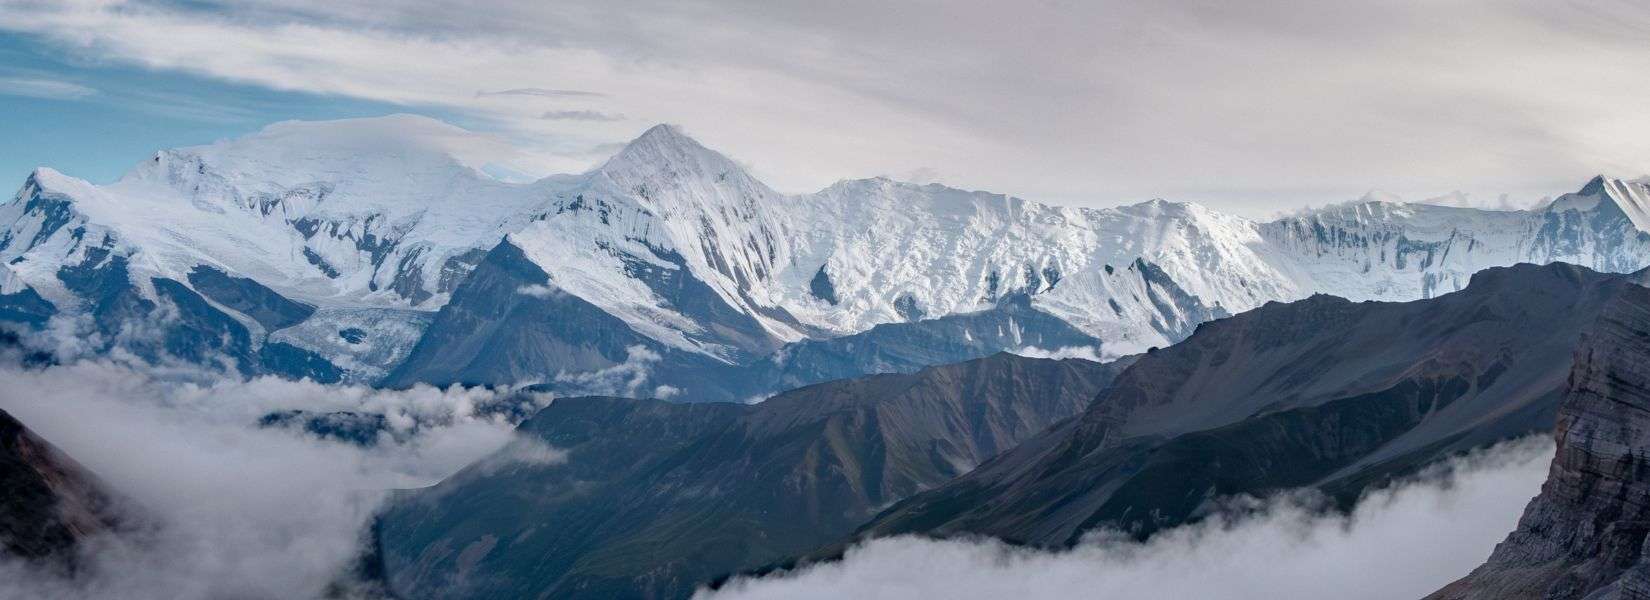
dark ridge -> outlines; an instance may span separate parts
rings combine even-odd
[[[1184,342],[1147,354],[1127,369],[1082,413],[943,486],[901,501],[838,544],[816,551],[816,556],[834,554],[856,539],[911,533],[935,536],[982,535],[1042,547],[1065,547],[1095,528],[1115,528],[1140,536],[1200,518],[1208,506],[1202,498],[1244,494],[1258,496],[1305,487],[1321,490],[1340,502],[1448,456],[1552,428],[1574,348],[1602,309],[1643,275],[1607,275],[1571,265],[1523,265],[1482,271],[1464,291],[1409,303],[1350,302],[1323,294],[1293,303],[1269,303],[1250,312],[1204,324]]]
[[[405,495],[382,514],[379,530],[388,582],[393,590],[409,597],[686,597],[699,584],[723,574],[768,564],[845,535],[888,503],[943,483],[1083,407],[1120,367],[1075,360],[1060,361],[1002,354],[908,374],[886,374],[806,386],[753,405],[718,403],[691,404],[595,397],[558,399],[519,427],[518,434],[566,452],[566,461],[555,465],[513,461],[511,449],[483,460],[435,487]]]

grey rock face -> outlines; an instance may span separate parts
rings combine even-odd
[[[811,280],[809,285],[810,291],[814,297],[833,305],[838,304],[838,300],[835,290],[825,266],[822,266]]]
[[[561,398],[520,426],[518,442],[432,488],[408,494],[385,511],[376,527],[390,588],[405,597],[683,597],[710,579],[805,551],[842,536],[889,503],[940,484],[1080,409],[1111,379],[1117,367],[1073,360],[1060,361],[1005,355],[924,370],[916,374],[881,375],[804,387],[753,405],[719,403],[689,404],[610,398]],[[547,460],[546,446],[563,452],[564,460]]]
[[[250,278],[231,276],[218,269],[202,265],[197,267],[188,274],[189,282],[197,292],[221,304],[250,317],[268,330],[275,330],[295,325],[310,317],[315,311],[315,307],[285,298],[278,293]]]
[[[9,294],[0,294],[0,322],[20,323],[32,327],[40,327],[52,316],[57,312],[56,307],[31,288],[25,288],[20,291]]]
[[[1629,276],[1604,275],[1579,267],[1559,264],[1492,269],[1479,273],[1465,291],[1410,303],[1354,303],[1324,295],[1289,304],[1272,303],[1253,311],[1202,325],[1187,341],[1142,357],[1084,412],[941,488],[904,500],[861,529],[863,537],[913,533],[935,535],[982,534],[1040,546],[1065,546],[1094,528],[1118,528],[1140,537],[1199,517],[1220,497],[1314,487],[1345,504],[1369,487],[1456,452],[1551,429],[1577,340],[1608,301],[1630,286]]]
[[[1169,275],[1156,265],[1143,259],[1136,259],[1130,269],[1138,272],[1144,283],[1149,298],[1157,311],[1150,325],[1168,339],[1176,341],[1183,340],[1194,332],[1198,324],[1229,316],[1228,312],[1218,306],[1207,306],[1203,301],[1182,289]]]
[[[558,374],[596,371],[616,367],[638,355],[657,356],[665,369],[694,369],[701,373],[716,373],[728,366],[707,356],[673,349],[635,332],[624,322],[592,304],[556,288],[545,272],[522,254],[521,250],[507,241],[495,247],[437,315],[408,356],[382,383],[399,388],[421,382],[442,386],[458,383],[470,385],[541,382],[554,388]],[[715,399],[727,399],[733,394],[721,393]],[[651,389],[632,391],[653,396]]]
[[[1464,578],[1428,597],[1437,600],[1520,599],[1575,599],[1602,600],[1650,598],[1650,557],[1645,550],[1650,538],[1650,402],[1650,290],[1634,287],[1609,305],[1576,353],[1567,395],[1559,414],[1556,430],[1557,452],[1540,495],[1529,504],[1516,530],[1498,546],[1486,563]]]

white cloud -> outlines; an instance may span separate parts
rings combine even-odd
[[[572,97],[602,97],[606,94],[577,90],[565,90],[538,88],[517,88],[497,91],[484,91],[475,93],[477,97],[505,96],[523,96],[557,98]]]
[[[558,373],[554,379],[563,395],[596,395],[636,398],[650,377],[652,368],[661,358],[659,354],[640,344],[627,347],[626,361],[602,369],[573,373]],[[672,396],[682,392],[679,388],[661,385],[653,389],[655,393],[663,392]]]
[[[1074,358],[1087,360],[1100,363],[1102,360],[1096,348],[1089,346],[1069,346],[1051,350],[1039,348],[1034,346],[1027,346],[1010,351],[1010,353],[1031,358],[1062,359]]]
[[[504,392],[420,387],[401,392],[260,378],[249,381],[180,382],[106,363],[87,362],[41,370],[0,369],[0,406],[94,472],[159,524],[150,540],[100,539],[94,545],[84,578],[72,584],[13,564],[0,566],[0,597],[155,598],[313,598],[356,557],[367,520],[389,489],[426,486],[506,444],[513,428],[501,418],[481,414],[476,408]],[[368,448],[322,441],[290,429],[260,429],[254,424],[265,411],[284,409],[378,411],[409,434]],[[554,460],[553,452],[525,452],[536,460]]]
[[[541,119],[552,120],[585,121],[592,121],[603,122],[624,120],[625,116],[618,114],[613,114],[590,110],[555,110],[546,112],[541,115]]]
[[[1552,455],[1552,443],[1544,438],[1515,442],[1453,462],[1397,489],[1371,494],[1348,516],[1324,516],[1294,499],[1274,500],[1254,517],[1214,521],[1164,532],[1144,543],[1097,535],[1066,552],[1047,552],[1012,547],[993,541],[938,541],[907,537],[876,540],[848,551],[844,560],[767,578],[737,580],[720,593],[702,593],[705,599],[915,598],[1016,599],[1071,598],[1223,598],[1228,600],[1290,598],[1388,599],[1421,597],[1477,567],[1515,524],[1526,503],[1537,493]]]
[[[556,298],[561,296],[561,291],[557,288],[553,288],[546,285],[535,284],[522,286],[516,291],[520,294],[543,299]]]
[[[1459,190],[1488,199],[1510,191],[1514,203],[1573,189],[1597,171],[1630,176],[1650,171],[1650,118],[1638,106],[1637,80],[1650,66],[1641,43],[1650,8],[1624,0],[1580,7],[1543,1],[1393,2],[1349,7],[1278,2],[1190,6],[1156,2],[887,4],[855,1],[824,6],[777,3],[730,8],[713,2],[535,2],[496,0],[482,7],[443,0],[424,0],[368,10],[350,3],[291,0],[163,5],[117,0],[58,3],[0,0],[0,26],[92,58],[265,86],[456,110],[503,129],[535,155],[536,174],[582,170],[597,159],[587,149],[631,137],[653,122],[684,123],[709,145],[752,162],[759,175],[784,191],[812,191],[840,178],[938,169],[959,187],[1000,190],[1041,199],[1101,205],[1160,196],[1253,213],[1354,198],[1373,185],[1420,199]],[[631,116],[628,121],[542,119],[546,112],[583,110]]]
[[[0,95],[8,95],[47,99],[68,100],[75,100],[98,94],[96,89],[76,83],[49,79],[6,77],[0,77]]]
[[[1501,194],[1493,198],[1456,191],[1450,193],[1421,200],[1420,203],[1443,206],[1497,210],[1527,210],[1550,201],[1551,197],[1514,199],[1508,194]]]
[[[496,453],[488,456],[478,463],[479,468],[487,472],[495,472],[514,466],[525,466],[538,467],[559,465],[567,462],[567,451],[551,446],[538,438],[523,436],[515,436]]]

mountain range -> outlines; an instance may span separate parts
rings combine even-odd
[[[1546,487],[1490,561],[1436,597],[1632,597],[1644,588],[1643,368],[1650,311],[1650,183],[1601,177],[1532,210],[1500,211],[1378,201],[1339,204],[1262,222],[1163,200],[1105,209],[1062,207],[991,193],[873,179],[842,181],[816,193],[781,194],[671,125],[651,128],[591,171],[523,183],[500,180],[461,150],[479,136],[428,118],[406,116],[275,125],[247,137],[156,153],[114,184],[96,185],[41,168],[0,209],[0,344],[33,367],[88,356],[239,376],[261,375],[384,386],[512,386],[478,413],[519,425],[509,444],[431,487],[399,491],[375,518],[359,571],[396,597],[680,597],[729,575],[827,559],[868,538],[896,535],[991,537],[1037,548],[1070,548],[1091,533],[1111,529],[1142,539],[1230,508],[1230,498],[1314,491],[1337,509],[1449,457],[1519,437],[1553,432],[1560,446]],[[122,526],[114,491],[0,411],[0,474],[17,492],[0,504],[4,554],[59,562],[87,538]],[[365,447],[385,438],[386,414],[276,410],[246,424]]]
[[[403,115],[371,119],[280,123],[243,138],[156,153],[114,184],[98,186],[43,168],[32,174],[12,200],[0,206],[0,319],[40,332],[59,352],[110,353],[232,371],[404,387],[415,384],[536,384],[563,392],[661,396],[684,400],[747,400],[803,384],[876,372],[905,372],[1008,350],[1115,358],[1178,342],[1202,322],[1278,301],[1328,293],[1354,300],[1413,300],[1456,290],[1485,267],[1563,261],[1619,273],[1645,267],[1650,236],[1641,231],[1650,185],[1601,177],[1533,211],[1494,211],[1373,201],[1337,205],[1263,223],[1161,199],[1107,210],[1063,207],[996,194],[875,179],[844,181],[812,194],[780,194],[673,126],[655,126],[591,171],[521,183],[500,181],[453,149],[478,136],[432,119]],[[788,359],[849,340],[857,357],[824,371]],[[938,329],[963,335],[938,353],[919,343]]]
[[[1599,356],[1597,326],[1641,296],[1650,273],[1609,274],[1567,264],[1528,265],[1482,270],[1462,291],[1412,302],[1355,302],[1324,295],[1263,307],[1202,325],[1182,343],[1108,364],[1028,358],[1006,354],[904,374],[875,375],[803,387],[752,405],[602,398],[561,398],[519,426],[517,441],[433,487],[403,492],[373,527],[387,588],[404,597],[679,597],[736,572],[759,572],[837,557],[848,545],[874,537],[911,534],[933,537],[984,536],[1041,548],[1069,548],[1091,533],[1116,530],[1140,539],[1230,509],[1230,499],[1318,490],[1332,510],[1352,508],[1363,496],[1462,453],[1553,430],[1562,410],[1575,411],[1573,356]],[[1633,365],[1640,353],[1624,352],[1610,364]]]

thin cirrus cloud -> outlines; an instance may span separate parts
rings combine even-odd
[[[548,120],[587,121],[604,122],[619,121],[626,120],[623,114],[613,114],[590,110],[552,110],[544,113],[540,118]]]
[[[604,97],[603,93],[578,90],[571,90],[540,88],[514,88],[496,91],[479,91],[475,93],[478,98],[501,96],[522,96],[556,98],[579,98]]]
[[[99,94],[97,89],[76,83],[51,79],[12,77],[0,78],[0,95],[7,95],[41,99],[64,100],[78,100]]]
[[[593,158],[571,150],[634,137],[647,124],[597,119],[543,119],[546,112],[589,110],[687,124],[707,145],[754,164],[757,177],[783,191],[812,191],[842,178],[937,168],[951,185],[1090,206],[1166,196],[1248,214],[1356,198],[1373,188],[1420,200],[1459,191],[1484,203],[1509,192],[1512,205],[1575,189],[1599,171],[1629,177],[1650,172],[1650,121],[1631,82],[1650,69],[1640,33],[1650,25],[1650,5],[1622,0],[1575,5],[1533,0],[1312,5],[1268,0],[1233,6],[1135,1],[1072,3],[887,3],[853,0],[829,5],[769,3],[732,11],[713,3],[491,0],[480,11],[471,3],[437,0],[367,10],[344,3],[303,0],[170,4],[128,1],[59,4],[0,0],[0,27],[61,49],[143,69],[164,69],[270,87],[448,110],[494,125],[538,155],[541,174],[582,170]],[[556,88],[522,87],[524,81],[555,81]]]

